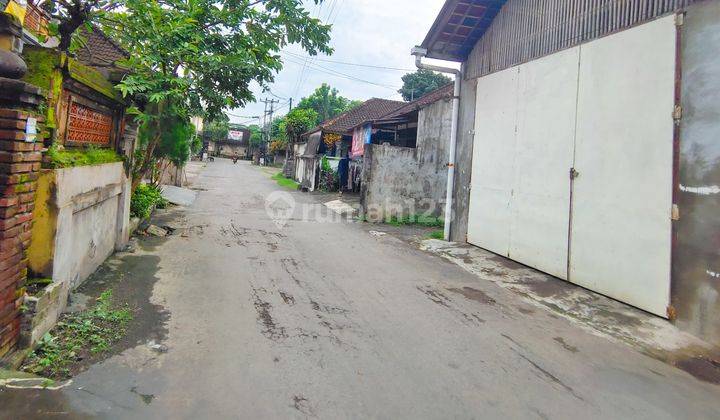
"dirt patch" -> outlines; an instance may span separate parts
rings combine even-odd
[[[425,288],[418,286],[417,289],[427,296],[429,300],[437,304],[445,307],[449,307],[449,298],[438,291],[428,287]]]
[[[276,323],[272,315],[272,304],[263,299],[261,296],[262,291],[253,287],[251,292],[253,297],[253,303],[257,313],[257,319],[262,328],[261,333],[272,341],[277,341],[288,337],[285,330],[286,329]]]
[[[125,327],[123,336],[112,342],[107,350],[96,352],[83,351],[78,353],[78,359],[68,367],[67,376],[75,376],[88,368],[128,349],[151,340],[158,342],[165,340],[168,332],[166,325],[170,315],[163,307],[150,302],[154,285],[160,279],[155,275],[159,269],[160,258],[156,256],[146,255],[118,254],[107,261],[70,296],[71,304],[74,296],[93,303],[105,292],[111,291],[110,304],[116,308],[127,308],[133,315]],[[148,238],[141,238],[140,243],[149,240]]]
[[[288,293],[281,291],[279,291],[279,293],[285,303],[290,306],[294,306],[295,304],[295,299],[293,296]]]
[[[534,314],[535,312],[534,310],[526,308],[520,307],[518,307],[518,311],[526,315]]]
[[[543,298],[554,297],[559,297],[565,295],[569,292],[569,288],[572,287],[569,283],[549,278],[545,280],[525,278],[518,281],[517,283],[527,286],[534,294]]]
[[[159,278],[156,273],[159,271],[160,257],[152,255],[129,255],[120,257],[120,263],[115,270],[99,270],[77,291],[83,294],[93,296],[98,296],[102,293],[103,285],[109,286],[113,292],[113,301],[118,304],[127,304],[132,309],[134,318],[128,326],[127,334],[116,346],[117,353],[152,340],[159,342],[165,341],[168,332],[166,324],[170,317],[170,313],[162,306],[154,304],[150,301],[154,287]]]
[[[294,395],[293,398],[293,402],[292,407],[298,411],[306,416],[315,417],[315,413],[310,404],[308,399],[301,395]]]
[[[555,337],[553,340],[558,343],[566,350],[573,353],[578,353],[579,351],[577,347],[573,346],[570,345],[565,342],[564,338],[560,337]]]
[[[452,292],[463,295],[466,298],[483,304],[487,304],[492,305],[496,303],[495,299],[492,298],[485,293],[477,289],[469,287],[464,287],[461,289],[457,288],[453,288],[447,289]]]
[[[527,267],[519,263],[502,256],[498,255],[491,255],[489,259],[493,261],[508,269],[517,270],[527,268]]]
[[[718,360],[702,357],[693,358],[682,360],[675,362],[675,366],[685,371],[701,381],[708,382],[713,384],[720,385],[720,360]]]

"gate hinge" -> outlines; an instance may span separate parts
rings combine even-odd
[[[683,109],[681,105],[676,105],[673,112],[673,118],[675,121],[679,121],[682,119],[683,113]]]
[[[675,15],[675,25],[678,26],[683,26],[685,14],[683,13],[679,13]]]
[[[671,220],[675,221],[679,221],[680,219],[680,212],[679,207],[677,204],[673,204],[672,206],[671,215]]]
[[[569,171],[570,179],[573,180],[579,177],[580,174],[579,173],[573,166]]]

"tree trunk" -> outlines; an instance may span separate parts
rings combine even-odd
[[[141,165],[139,170],[133,173],[132,188],[133,193],[137,187],[142,181],[148,173],[148,172],[152,167],[154,161],[153,156],[155,147],[156,147],[160,140],[161,135],[158,129],[152,139],[147,146],[145,153],[143,157],[143,161]]]

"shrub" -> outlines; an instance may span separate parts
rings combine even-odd
[[[135,189],[131,198],[131,216],[143,219],[148,218],[154,208],[165,208],[168,203],[162,196],[160,189],[154,186],[142,184]]]

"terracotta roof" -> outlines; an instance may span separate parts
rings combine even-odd
[[[454,87],[454,83],[450,83],[440,88],[435,90],[412,102],[406,104],[402,107],[375,120],[376,121],[383,120],[387,120],[403,116],[419,110],[441,100],[452,98]]]
[[[332,119],[326,121],[322,123],[317,127],[309,132],[310,133],[320,130],[340,134],[345,134],[353,128],[363,123],[374,120],[394,111],[407,104],[404,102],[394,101],[376,98],[371,98],[360,105]]]
[[[116,67],[115,62],[129,57],[128,53],[114,41],[102,32],[99,28],[95,27],[92,31],[82,29],[86,41],[84,46],[77,51],[77,59],[84,64],[96,67]]]
[[[428,58],[433,58],[454,61],[464,61],[478,41],[485,33],[507,0],[447,0],[422,44],[428,51]]]

